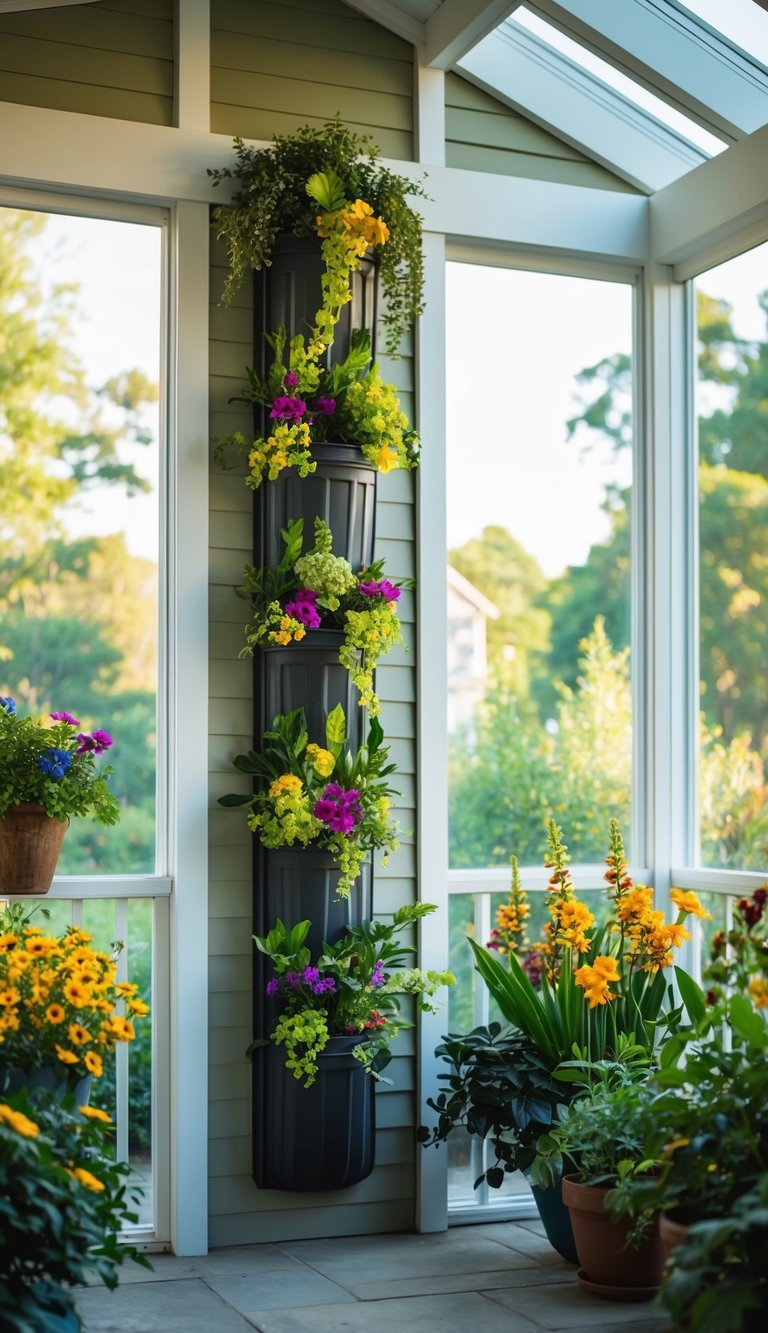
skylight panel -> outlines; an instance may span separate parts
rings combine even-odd
[[[725,149],[725,143],[678,110],[606,61],[563,33],[523,5],[506,22],[522,27],[566,56],[577,66],[591,73],[670,129],[711,157],[715,156]],[[692,0],[692,3],[706,3],[706,0]],[[748,0],[752,8],[757,7]]]
[[[717,32],[741,48],[746,55],[753,57],[768,67],[768,13],[752,0],[699,0],[684,0],[682,7],[695,17],[702,20]]]

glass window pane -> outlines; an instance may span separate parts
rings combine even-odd
[[[763,245],[700,276],[695,283],[698,330],[698,363],[696,393],[698,440],[699,520],[698,623],[699,627],[700,713],[698,802],[699,865],[760,871],[765,865],[768,842],[768,790],[765,767],[768,738],[768,560],[765,536],[768,526],[768,286],[765,279],[768,245]]]
[[[603,860],[609,815],[619,817],[628,843],[631,773],[630,603],[631,439],[631,289],[623,284],[453,263],[448,265],[448,683],[450,863],[454,868],[505,865],[513,852],[522,864],[541,864],[545,849],[544,818],[553,814],[564,827],[573,858],[583,862]]]
[[[71,821],[58,869],[61,874],[154,872],[155,868],[155,808],[159,515],[160,229],[152,226],[0,208],[0,693],[15,697],[21,710],[42,714],[65,709],[83,723],[84,729],[101,728],[114,737],[112,787],[123,808],[119,825],[108,829],[87,819]]]

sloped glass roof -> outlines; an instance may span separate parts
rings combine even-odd
[[[768,67],[768,13],[754,0],[685,0],[685,8],[742,49]]]

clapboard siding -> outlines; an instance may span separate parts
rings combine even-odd
[[[563,183],[631,192],[631,186],[554,135],[530,121],[460,76],[449,72],[445,81],[446,127],[446,161],[449,166],[479,171],[555,181]]]
[[[0,99],[40,107],[164,125],[172,125],[174,69],[172,0],[149,0],[137,5],[128,0],[108,0],[86,6],[66,6],[0,15]]]
[[[275,134],[291,133],[304,124],[320,125],[338,112],[354,130],[372,135],[386,156],[409,160],[413,155],[413,73],[411,46],[335,0],[269,3],[265,0],[215,0],[212,9],[211,130],[256,139],[270,139]]]

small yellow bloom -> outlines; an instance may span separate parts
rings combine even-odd
[[[86,1118],[99,1121],[105,1123],[112,1123],[112,1118],[106,1112],[99,1108],[87,1106],[78,1106],[78,1111]]]
[[[92,1050],[85,1053],[84,1062],[89,1073],[96,1077],[100,1077],[103,1072],[103,1065],[101,1056]]]
[[[36,1137],[40,1133],[39,1126],[22,1113],[17,1111],[5,1104],[0,1104],[0,1124],[4,1124],[22,1136],[30,1138]]]
[[[704,908],[695,892],[672,889],[670,896],[673,903],[680,911],[697,917],[701,919],[712,919],[711,914]]]
[[[104,1183],[97,1179],[94,1175],[84,1168],[78,1167],[73,1170],[72,1175],[77,1179],[80,1184],[94,1192],[100,1192],[105,1188]]]
[[[297,776],[290,774],[283,774],[270,785],[269,792],[269,796],[274,798],[288,792],[299,792],[302,788],[302,782]]]
[[[18,1004],[21,997],[20,992],[14,986],[7,986],[0,990],[0,1007],[12,1007]]]
[[[91,997],[87,988],[74,978],[73,978],[68,981],[64,987],[64,995],[75,1008],[81,1008],[87,1005]]]
[[[78,1063],[79,1059],[78,1055],[72,1051],[62,1047],[58,1044],[56,1044],[55,1048],[58,1059],[65,1064],[74,1064]]]
[[[79,1024],[70,1024],[68,1028],[68,1036],[73,1045],[78,1046],[88,1044],[92,1039],[91,1035],[86,1028]]]
[[[398,460],[397,455],[388,445],[382,445],[377,454],[376,464],[378,471],[385,474],[398,468]]]
[[[10,931],[0,935],[0,953],[8,953],[12,951],[17,947],[19,942],[18,938],[14,933]]]
[[[768,1008],[768,982],[764,977],[755,976],[749,982],[747,988],[755,1007],[760,1008]]]
[[[150,1012],[150,1007],[144,1001],[139,998],[130,998],[127,1002],[129,1010],[136,1016],[147,1016]]]

